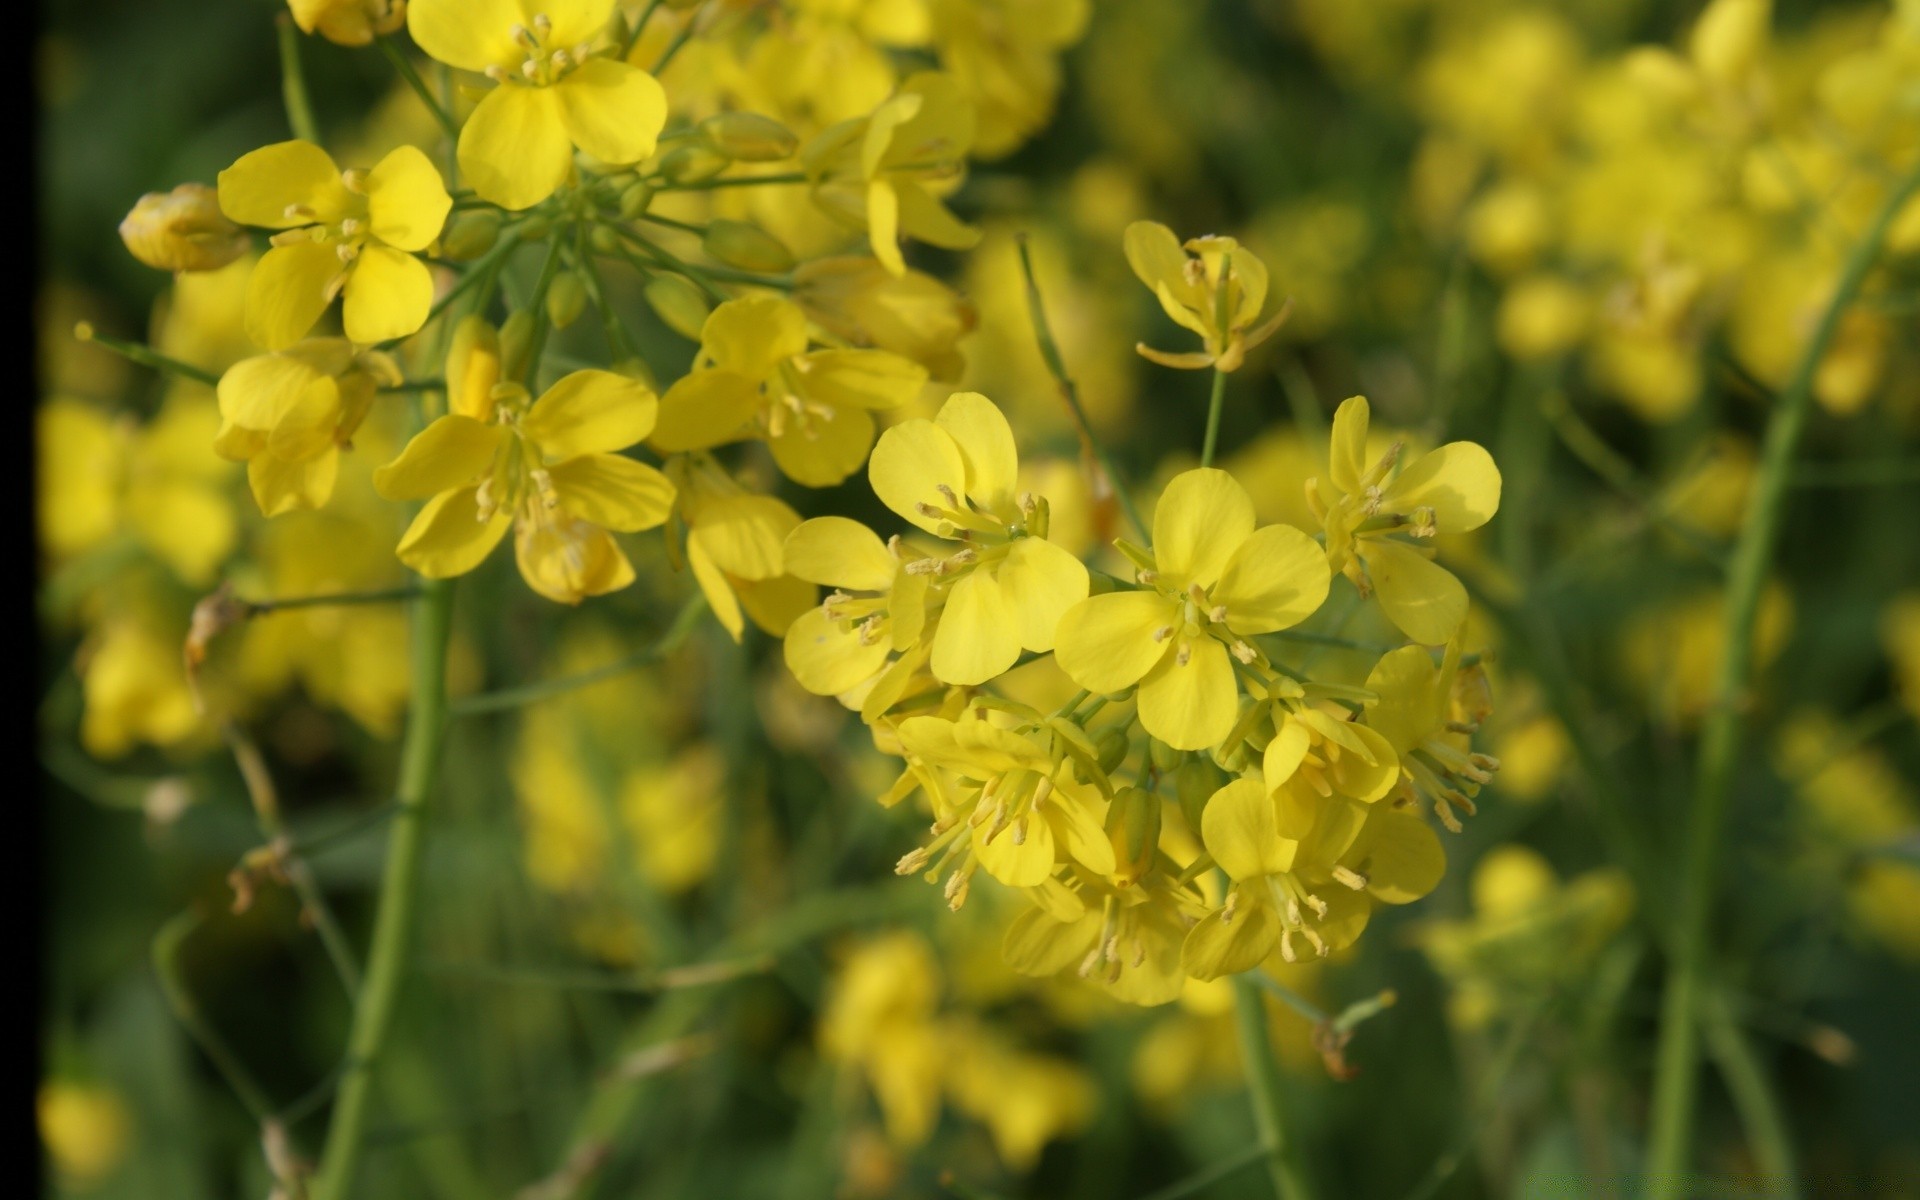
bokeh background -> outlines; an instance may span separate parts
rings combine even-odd
[[[1053,0],[1060,35],[1022,60],[1014,105],[954,205],[987,232],[977,251],[916,257],[975,301],[963,381],[1001,400],[1058,497],[1076,488],[1075,439],[1033,342],[1013,238],[1027,232],[1066,359],[1123,471],[1142,489],[1195,461],[1208,379],[1149,366],[1131,350],[1172,330],[1123,262],[1119,234],[1136,217],[1241,237],[1263,257],[1294,318],[1233,380],[1221,444],[1269,519],[1309,524],[1300,487],[1335,404],[1356,392],[1414,442],[1471,436],[1495,452],[1507,481],[1499,519],[1447,552],[1477,595],[1472,642],[1487,649],[1500,710],[1487,743],[1504,765],[1427,902],[1382,916],[1355,952],[1285,981],[1326,1013],[1393,992],[1338,1048],[1296,1012],[1278,1014],[1292,1122],[1330,1195],[1627,1195],[1643,1143],[1654,1030],[1697,732],[1723,645],[1717,588],[1753,473],[1757,435],[1844,257],[1889,184],[1920,155],[1920,5],[1780,1],[1757,48],[1702,41],[1697,3],[1487,0]],[[1130,1009],[1075,981],[1027,981],[1000,965],[991,897],[949,916],[936,889],[891,874],[922,818],[874,805],[888,770],[838,709],[783,676],[777,643],[750,630],[743,650],[706,626],[665,664],[538,706],[454,723],[428,863],[423,937],[373,1135],[369,1196],[1139,1196],[1238,1154],[1253,1137],[1226,988],[1196,985],[1165,1009]],[[72,340],[76,320],[217,367],[246,354],[233,271],[173,280],[134,261],[113,230],[140,193],[212,177],[243,150],[286,136],[273,18],[265,0],[56,0],[34,52],[40,104],[39,581],[45,986],[39,1114],[51,1195],[156,1199],[266,1195],[259,1127],[205,1048],[243,1064],[298,1149],[315,1140],[349,1005],[287,887],[244,869],[263,838],[232,748],[194,702],[179,656],[193,602],[223,579],[258,597],[397,585],[393,520],[365,484],[395,433],[373,425],[334,510],[264,522],[211,448],[212,396]],[[1758,636],[1762,672],[1736,787],[1715,936],[1730,1010],[1771,1079],[1812,1195],[1920,1196],[1920,471],[1920,209],[1910,205],[1826,360]],[[261,754],[292,835],[357,945],[369,924],[406,685],[402,611],[373,607],[279,613],[222,639],[199,684]],[[461,599],[457,691],[592,668],[648,644],[691,585],[657,561],[632,591],[563,613],[493,563]],[[302,48],[320,124],[336,147],[376,153],[427,120],[381,58],[308,40]],[[1743,1097],[1708,1061],[1696,1160],[1718,1195],[1754,1190]],[[880,0],[791,0],[787,19],[855,30]],[[858,484],[789,497],[803,513],[877,511]],[[885,73],[954,60],[952,51],[859,45]],[[641,329],[649,357],[683,366],[694,347],[656,320]],[[662,969],[727,961],[728,977],[658,992]],[[1245,1170],[1201,1194],[1261,1197],[1266,1178]],[[576,1188],[583,1130],[610,1147]]]

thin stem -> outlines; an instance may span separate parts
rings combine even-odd
[[[656,192],[673,191],[696,191],[760,185],[777,185],[807,183],[810,178],[804,173],[798,171],[758,175],[725,177],[677,183],[664,181],[648,181]]]
[[[657,76],[661,74],[693,36],[696,18],[689,14],[685,24],[651,69],[650,74]]]
[[[381,34],[376,40],[385,56],[433,116],[448,138],[457,142],[460,132],[458,124],[429,89],[411,61],[390,35]]]
[[[533,313],[533,329],[529,342],[524,382],[529,391],[537,393],[536,378],[547,339],[551,331],[551,323],[547,311],[546,299],[560,268],[562,240],[557,229],[552,233],[547,254],[526,308]]]
[[[1651,488],[1640,477],[1633,466],[1578,416],[1564,395],[1556,390],[1550,390],[1541,397],[1541,408],[1562,444],[1586,466],[1637,507],[1646,519],[1665,528],[1685,542],[1702,557],[1717,567],[1725,569],[1726,557],[1721,548],[1698,530],[1674,518]]]
[[[1143,537],[1150,537],[1148,527],[1142,519],[1105,448],[1095,434],[1079,397],[1077,386],[1066,369],[1063,357],[1051,330],[1033,266],[1027,235],[1023,231],[1017,238],[1017,246],[1025,279],[1030,318],[1042,357],[1076,423],[1084,451],[1093,457],[1113,494],[1136,532]]]
[[[707,226],[670,218],[647,212],[642,212],[635,219],[686,232],[703,236],[709,231]]]
[[[1200,464],[1203,468],[1212,466],[1215,455],[1220,421],[1223,405],[1227,374],[1216,368],[1213,373],[1207,420]]]
[[[130,342],[100,334],[90,322],[82,321],[75,324],[74,335],[78,341],[95,344],[133,362],[164,372],[175,374],[216,388],[220,378],[217,374],[156,351],[143,344]]]
[[[185,980],[180,958],[183,943],[202,925],[203,917],[188,909],[168,921],[155,935],[151,948],[151,957],[157,980],[174,1014],[254,1119],[263,1123],[272,1118],[273,1106],[265,1091],[245,1065],[206,1020]]]
[[[1674,1200],[1686,1190],[1696,1092],[1700,1004],[1708,973],[1708,930],[1724,826],[1739,758],[1745,699],[1753,671],[1753,642],[1761,595],[1772,561],[1795,454],[1811,408],[1814,377],[1843,317],[1874,263],[1895,216],[1920,186],[1920,166],[1916,166],[1892,191],[1853,251],[1770,419],[1746,521],[1733,552],[1725,610],[1725,641],[1716,687],[1718,704],[1707,717],[1688,832],[1681,913],[1674,948],[1675,958],[1664,996],[1653,1098],[1647,1184],[1649,1200]]]
[[[574,250],[582,284],[601,321],[611,356],[617,362],[633,357],[634,349],[631,338],[619,316],[608,300],[604,283],[595,258],[586,243],[585,227],[583,224]]]
[[[621,48],[620,61],[626,61],[643,33],[646,26],[663,0],[651,0],[629,30]]]
[[[672,653],[687,637],[705,608],[704,597],[697,593],[688,600],[667,630],[653,646],[604,666],[575,674],[468,697],[453,703],[450,712],[457,717],[523,707],[562,695],[652,664]]]
[[[1797,1200],[1800,1191],[1791,1134],[1777,1096],[1752,1045],[1734,1017],[1725,988],[1713,988],[1705,998],[1700,1013],[1702,1031],[1710,1053],[1728,1089],[1750,1145],[1762,1181],[1768,1193],[1780,1200]]]
[[[1313,1194],[1297,1156],[1297,1147],[1285,1135],[1281,1106],[1282,1083],[1271,1045],[1264,1003],[1259,983],[1244,973],[1234,979],[1236,1014],[1244,1070],[1253,1105],[1255,1121],[1275,1192],[1279,1200],[1309,1200]]]
[[[685,988],[709,986],[771,971],[775,963],[770,955],[759,955],[746,958],[708,962],[622,976],[608,972],[558,968],[542,968],[480,963],[439,963],[423,966],[424,971],[477,982],[640,995],[652,995]]]
[[[295,138],[318,145],[320,139],[307,88],[299,52],[300,33],[287,12],[281,12],[276,19],[279,58],[282,74],[282,92],[290,128]]]
[[[356,1169],[365,1140],[374,1078],[395,1013],[416,924],[427,806],[437,773],[446,722],[446,682],[454,587],[453,580],[427,581],[414,605],[412,641],[412,698],[396,796],[399,809],[387,853],[366,976],[357,1001],[337,1096],[312,1195],[314,1200],[344,1200],[352,1194]]]
[[[318,607],[370,605],[412,600],[421,594],[421,589],[413,584],[397,587],[359,592],[330,593],[305,596],[285,597],[255,601],[237,600],[246,617],[258,617],[281,611]]]
[[[427,318],[429,322],[438,317],[451,305],[477,283],[491,278],[505,259],[520,243],[519,233],[511,229],[502,229],[497,244],[472,265],[468,270],[432,307]]]
[[[376,389],[379,394],[401,394],[443,391],[446,385],[444,379],[430,378],[405,382],[395,385],[382,386]]]
[[[1183,1200],[1187,1197],[1198,1195],[1213,1185],[1266,1158],[1267,1151],[1264,1145],[1254,1145],[1239,1153],[1228,1157],[1168,1186],[1148,1194],[1141,1200]]]

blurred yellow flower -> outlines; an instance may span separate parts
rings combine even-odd
[[[180,272],[212,271],[245,256],[251,248],[250,236],[222,213],[216,190],[201,183],[184,183],[165,193],[148,193],[142,196],[119,226],[120,237],[134,257],[156,269]]]
[[[53,1080],[42,1084],[37,1094],[36,1111],[40,1138],[64,1182],[83,1190],[110,1175],[125,1159],[132,1137],[132,1117],[118,1091],[106,1085]]]
[[[217,391],[222,422],[213,447],[224,459],[247,463],[250,488],[263,514],[272,518],[297,509],[323,507],[332,495],[338,473],[340,451],[349,448],[380,387],[399,385],[404,377],[392,357],[377,351],[359,351],[346,339],[318,338],[302,341],[275,353],[242,360],[222,374]]]
[[[1267,267],[1232,237],[1203,236],[1180,243],[1168,227],[1148,220],[1129,224],[1122,239],[1125,255],[1137,278],[1155,294],[1169,318],[1202,338],[1205,350],[1178,354],[1155,350],[1142,343],[1135,347],[1142,356],[1162,366],[1184,369],[1212,368],[1228,372],[1239,369],[1247,352],[1271,337],[1288,316],[1289,306],[1284,303],[1261,327],[1251,328],[1264,307],[1268,286]]]

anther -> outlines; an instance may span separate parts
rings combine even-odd
[[[1352,890],[1357,891],[1363,890],[1368,886],[1369,880],[1366,876],[1343,866],[1336,865],[1331,872],[1332,877],[1338,882]]]
[[[1216,605],[1208,611],[1208,620],[1214,623],[1223,623],[1227,620],[1228,614],[1228,608],[1224,605]]]
[[[1172,625],[1164,625],[1155,630],[1153,634],[1153,640],[1157,643],[1162,642],[1173,636],[1175,630]]]
[[[1231,652],[1238,661],[1245,665],[1251,665],[1257,657],[1256,651],[1246,641],[1237,639],[1230,647]]]
[[[1184,668],[1191,661],[1192,646],[1190,642],[1182,641],[1176,653],[1176,664]]]

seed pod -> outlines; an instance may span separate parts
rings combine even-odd
[[[1126,787],[1118,792],[1109,807],[1105,826],[1116,864],[1112,882],[1119,887],[1130,887],[1151,869],[1159,840],[1163,804],[1157,795],[1136,787]]]
[[[702,243],[704,251],[718,262],[746,270],[775,274],[787,272],[793,268],[795,261],[790,251],[776,238],[751,224],[722,218],[710,222]]]
[[[1170,774],[1189,758],[1187,753],[1173,748],[1156,739],[1150,739],[1149,746],[1150,761],[1154,769],[1162,775]]]
[[[545,302],[548,318],[554,328],[563,330],[581,315],[587,302],[587,290],[577,274],[563,271],[554,278],[549,288]]]
[[[485,318],[477,314],[469,314],[455,326],[445,366],[449,412],[487,422],[492,416],[491,390],[501,380],[502,350],[499,333]]]
[[[699,126],[701,134],[716,151],[736,161],[755,162],[775,161],[790,157],[797,151],[798,141],[796,135],[779,122],[761,114],[742,112],[727,112],[710,117]]]
[[[1123,764],[1130,750],[1130,741],[1125,731],[1117,727],[1109,727],[1096,738],[1096,745],[1098,753],[1097,762],[1101,771],[1110,774]]]
[[[710,309],[705,297],[692,283],[678,275],[655,274],[644,287],[645,298],[662,322],[685,338],[697,342]]]
[[[524,378],[530,353],[534,323],[533,313],[523,308],[511,314],[499,329],[501,379],[516,380]]]
[[[645,182],[635,182],[620,193],[617,208],[622,218],[631,220],[647,210],[654,195],[653,189]]]
[[[491,209],[475,209],[457,215],[448,225],[442,236],[442,255],[449,260],[460,262],[470,261],[478,258],[494,247],[497,242],[502,223],[501,214]]]
[[[1225,783],[1222,774],[1209,762],[1196,758],[1183,765],[1175,775],[1175,787],[1182,814],[1192,832],[1197,836],[1201,829],[1202,814],[1211,796]]]
[[[688,143],[677,147],[662,159],[659,169],[661,175],[671,182],[681,184],[702,182],[718,175],[730,165],[731,160],[713,149],[703,145]]]

